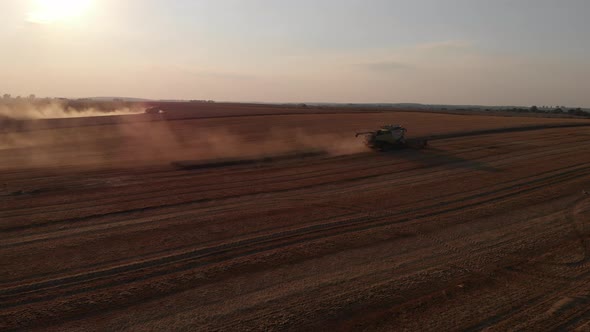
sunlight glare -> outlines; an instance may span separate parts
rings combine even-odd
[[[74,18],[81,16],[88,11],[92,4],[93,0],[33,0],[33,9],[28,14],[27,19],[29,22],[41,24],[49,24]]]

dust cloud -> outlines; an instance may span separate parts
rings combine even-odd
[[[170,122],[164,121],[146,122],[136,121],[131,118],[121,117],[116,119],[116,123],[108,125],[9,132],[0,133],[0,158],[4,160],[0,167],[7,168],[58,166],[76,166],[123,167],[127,165],[160,165],[182,160],[202,160],[255,158],[288,153],[325,152],[332,156],[359,153],[367,150],[363,141],[350,136],[337,133],[319,133],[303,128],[272,127],[257,129],[240,129],[239,125],[221,125],[200,127],[198,122]]]
[[[0,100],[0,118],[19,120],[46,119],[67,118],[118,115],[142,113],[143,109],[138,105],[132,105],[123,103],[115,104],[110,104],[108,108],[94,106],[83,102],[71,102],[67,100],[51,99],[45,100],[13,99],[9,101]]]
[[[234,158],[255,158],[278,154],[298,152],[323,151],[331,155],[343,155],[363,152],[367,149],[362,140],[333,133],[318,133],[310,132],[303,128],[279,128],[273,127],[254,132],[238,132],[236,127],[196,128],[192,127],[180,128],[170,128],[165,122],[155,123],[149,123],[133,122],[118,127],[122,135],[130,144],[126,155],[132,155],[135,160],[208,160]]]

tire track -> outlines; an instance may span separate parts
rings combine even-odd
[[[111,201],[115,203],[127,203],[144,200],[150,197],[155,198],[159,198],[171,195],[189,195],[202,192],[204,190],[212,191],[215,190],[235,190],[237,189],[251,187],[253,183],[260,184],[260,179],[267,180],[264,176],[258,179],[252,179],[244,180],[244,186],[233,186],[217,188],[207,188],[200,184],[198,191],[192,190],[181,192],[170,191],[170,187],[157,190],[151,190],[150,193],[160,193],[166,195],[151,195],[145,196],[145,192],[142,187],[138,188],[138,193],[139,197],[122,200],[113,199],[99,200],[108,202]],[[290,181],[301,180],[308,180],[315,179],[321,176],[332,176],[346,174],[353,172],[358,172],[365,169],[372,170],[376,170],[380,168],[387,168],[392,167],[391,160],[387,159],[375,165],[365,164],[372,159],[363,159],[365,165],[359,168],[351,169],[348,165],[337,167],[344,170],[340,172],[334,172],[334,169],[323,170],[321,174],[309,177],[297,177],[301,173],[295,173],[295,178]],[[40,206],[37,208],[45,214],[57,212],[65,212],[84,207],[96,207],[96,203],[89,204],[86,200],[79,202],[66,202],[60,205],[67,206],[67,208],[59,209],[47,209],[51,206]],[[5,218],[14,217],[21,217],[32,216],[31,209],[28,207],[22,211],[28,212],[24,214],[20,213],[14,214],[0,214],[0,216]],[[188,184],[178,187],[174,189],[194,188],[194,184]],[[276,178],[271,178],[261,184],[272,184]],[[403,164],[411,164],[413,161],[404,160]],[[220,185],[217,183],[212,183],[213,186]],[[75,205],[82,203],[82,206]],[[17,212],[13,208],[12,212]],[[399,163],[395,166],[400,166]],[[484,150],[485,148],[479,149]]]
[[[396,232],[414,232],[410,236],[415,236],[428,244],[432,251],[429,260],[406,261],[407,270],[428,276],[425,290],[408,289],[406,295],[436,296],[442,286],[435,282],[436,274],[429,274],[430,262],[435,262],[437,267],[448,266],[444,273],[452,283],[465,279],[474,279],[470,264],[478,264],[493,269],[495,262],[488,254],[497,253],[508,254],[499,267],[512,273],[505,264],[518,264],[528,257],[520,256],[519,248],[524,248],[537,257],[533,249],[558,250],[560,241],[569,243],[569,237],[551,239],[551,233],[561,234],[576,224],[576,219],[569,224],[560,220],[543,228],[527,228],[531,221],[519,225],[518,221],[494,226],[496,237],[486,237],[476,232],[443,237],[435,231],[435,227],[449,228],[455,216],[461,216],[457,223],[468,223],[466,216],[470,214],[475,218],[492,214],[495,210],[541,199],[548,202],[548,190],[553,193],[564,192],[573,185],[578,186],[590,176],[589,164],[565,157],[584,153],[586,149],[563,148],[557,145],[546,147],[547,151],[535,148],[536,152],[512,150],[507,154],[475,158],[498,164],[514,165],[526,155],[537,162],[563,156],[565,160],[553,168],[535,166],[534,171],[542,169],[543,173],[513,180],[520,170],[498,179],[504,181],[485,188],[470,187],[469,191],[462,193],[457,190],[462,184],[457,184],[432,201],[422,201],[420,195],[414,195],[393,210],[384,203],[379,203],[380,212],[365,211],[357,205],[334,206],[329,200],[310,201],[312,196],[321,193],[342,197],[343,190],[352,191],[359,188],[369,188],[372,195],[387,194],[389,186],[396,183],[405,188],[411,188],[411,180],[386,175],[355,179],[307,188],[239,196],[218,201],[227,204],[216,211],[208,211],[210,218],[221,215],[232,206],[237,209],[250,207],[248,199],[278,207],[291,205],[280,201],[291,200],[298,195],[309,198],[310,204],[304,203],[302,208],[309,208],[314,204],[325,204],[348,212],[340,216],[332,215],[324,220],[313,221],[314,225],[292,228],[282,226],[262,229],[262,233],[242,233],[237,241],[206,245],[199,247],[188,243],[181,249],[175,248],[133,256],[137,261],[105,262],[88,269],[84,267],[73,273],[47,278],[48,274],[38,275],[36,279],[14,280],[17,284],[0,286],[0,321],[7,317],[6,313],[22,313],[25,320],[10,326],[26,326],[52,312],[66,318],[83,317],[94,310],[85,301],[104,298],[108,294],[129,286],[133,293],[139,288],[171,282],[167,289],[142,292],[126,298],[113,298],[113,302],[99,305],[111,310],[138,303],[146,299],[160,297],[189,287],[187,279],[176,277],[186,273],[196,273],[201,267],[232,266],[235,260],[248,257],[248,264],[257,264],[257,257],[276,252],[288,253],[290,247],[315,245],[314,241],[324,242],[341,235],[351,238],[363,237],[365,231],[378,232],[380,227],[395,226]],[[356,305],[370,305],[373,299],[363,298],[361,293],[388,290],[386,282],[380,284],[388,270],[371,270],[365,288],[355,286],[344,292],[335,292],[329,300],[335,304],[346,303],[348,296],[357,296]],[[88,225],[87,234],[99,233],[104,225],[118,232],[138,221],[135,215],[132,220],[122,220],[129,215],[121,214],[119,220],[100,219],[101,225]],[[437,173],[436,166],[415,169],[411,172],[420,180],[419,173],[431,167],[433,172],[416,183],[423,188],[441,176],[450,181],[459,173],[457,169]],[[556,272],[556,276],[562,275],[559,270],[547,270],[536,261],[531,265],[535,280],[545,278],[544,272]],[[569,267],[566,263],[563,272],[571,277],[570,268],[579,268],[573,281],[582,282],[590,272],[582,273],[584,264]],[[153,210],[159,212],[154,221],[170,226],[182,214],[163,217],[162,210]],[[578,317],[584,317],[584,311],[578,310],[565,313],[570,318],[561,326],[574,326]],[[495,321],[487,320],[491,327],[506,319],[515,321],[514,312],[502,317],[500,312]],[[537,306],[537,302],[550,300],[545,293],[541,300],[527,299],[526,307]],[[525,241],[519,241],[520,234],[533,233],[535,229],[541,230]],[[460,171],[464,176],[458,180],[465,183],[475,171]],[[548,279],[547,284],[552,288],[560,288],[557,279]],[[223,320],[224,326],[245,321],[249,314],[242,320]],[[82,303],[82,311],[71,311],[69,307]],[[484,279],[495,276],[494,270],[487,275],[484,270],[480,277]],[[53,234],[40,228],[37,236]],[[527,279],[526,273],[516,271],[520,279]],[[315,308],[305,312],[319,313],[324,308]],[[50,305],[62,308],[63,312],[51,310]],[[198,210],[185,215],[199,217]],[[478,149],[461,152],[478,154]],[[309,252],[305,259],[320,254]],[[471,256],[464,262],[467,248]],[[411,227],[427,223],[433,226]],[[313,306],[315,302],[311,301],[303,305]],[[204,208],[195,202],[194,208]],[[39,311],[45,305],[49,311]],[[273,311],[280,311],[280,304]],[[359,279],[359,285],[366,281]]]
[[[526,178],[512,180],[497,184],[498,189],[485,191],[475,194],[468,194],[477,192],[481,189],[476,189],[469,192],[462,191],[456,194],[441,196],[440,199],[446,199],[441,203],[437,203],[428,205],[418,208],[414,207],[415,203],[409,203],[396,207],[397,211],[384,214],[389,215],[399,216],[421,210],[426,210],[467,200],[471,200],[490,195],[506,190],[503,185],[512,184],[508,189],[534,184],[551,178],[555,176],[560,176],[582,171],[588,169],[586,162],[570,167],[550,171]],[[174,212],[176,213],[145,217],[138,220],[131,220],[123,221],[121,226],[140,224],[146,222],[152,222],[153,218],[157,217],[159,222],[186,214],[183,212]],[[3,241],[2,246],[4,248],[20,244],[27,244],[27,238],[17,237],[18,242]],[[104,228],[105,224],[90,225],[88,232]],[[266,204],[274,204],[289,198],[281,198],[279,197]],[[73,234],[67,234],[67,236],[72,236],[87,233],[83,228]],[[227,208],[222,208],[219,213],[223,213]],[[539,179],[536,176],[544,176]],[[270,228],[271,231],[278,230]],[[119,226],[115,224],[111,227]],[[345,209],[347,207],[338,207]],[[67,229],[65,232],[71,232]],[[403,206],[407,206],[405,210]],[[314,203],[311,205],[318,205]],[[160,219],[163,217],[167,219]]]
[[[446,197],[454,199],[448,200],[438,203],[428,205],[419,209],[422,210],[427,210],[437,208],[445,205],[454,204],[466,200],[471,200],[488,195],[493,194],[497,191],[488,191],[472,195],[459,195],[454,198],[451,195]],[[548,174],[553,174],[553,176],[559,176],[573,172],[577,172],[586,168],[583,163],[581,167],[572,167],[564,169],[555,170],[545,173]],[[411,208],[413,202],[405,211],[402,206],[398,207],[399,212],[393,213],[382,213],[378,216],[402,216],[417,211],[415,207]],[[540,180],[535,179],[527,181],[519,181],[525,179],[521,179],[517,181],[507,181],[506,184],[513,183],[512,187],[526,186],[535,183]],[[275,229],[263,229],[256,233],[268,231],[275,231],[284,227],[279,227]],[[499,183],[499,191],[505,190]],[[541,179],[549,179],[549,177],[545,177]],[[357,213],[365,213],[361,211],[357,211]],[[377,215],[374,212],[371,216]],[[568,169],[567,173],[563,172]],[[469,192],[465,192],[464,194],[471,193]],[[5,245],[10,246],[10,243]],[[475,190],[471,192],[478,192]],[[159,221],[163,221],[161,218]]]
[[[211,257],[216,264],[220,261],[213,258],[217,256],[223,256],[223,260],[246,256],[280,248],[307,241],[349,233],[355,232],[432,217],[451,212],[461,211],[538,190],[551,185],[574,179],[578,179],[582,174],[570,174],[561,176],[543,183],[503,194],[483,200],[440,210],[435,212],[424,213],[392,221],[387,218],[392,216],[371,218],[363,217],[353,218],[281,232],[224,244],[217,246],[161,257],[154,259],[82,274],[74,276],[68,276],[52,280],[0,290],[3,301],[0,305],[2,309],[53,299],[65,295],[74,295],[69,293],[63,294],[47,295],[31,302],[6,302],[7,296],[19,298],[26,292],[37,292],[57,287],[68,287],[101,279],[110,278],[117,275],[151,268],[182,264],[182,268],[175,268],[173,272],[165,270],[151,273],[145,273],[140,279],[134,277],[134,281],[147,279],[201,266],[200,260]],[[82,289],[73,294],[77,294],[89,291],[88,289]],[[103,287],[112,287],[115,285],[107,284]],[[582,176],[588,176],[590,172],[586,172]],[[237,255],[232,253],[238,251]]]

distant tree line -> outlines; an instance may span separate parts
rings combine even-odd
[[[11,94],[3,94],[2,97],[3,100],[8,100],[15,99],[19,100],[21,99],[25,99],[25,98],[21,98],[21,96],[17,96],[13,98]],[[35,100],[36,99],[36,95],[34,94],[30,94],[27,98],[27,99],[31,100]]]
[[[540,107],[536,106],[532,106],[529,108],[522,107],[504,108],[500,108],[492,109],[486,108],[485,111],[490,111],[499,110],[511,112],[522,113],[530,113],[551,114],[568,115],[584,117],[590,117],[590,113],[579,108],[569,108],[569,109],[564,106],[547,107],[547,106]]]
[[[559,106],[552,108],[547,107],[545,106],[541,108],[540,108],[536,106],[531,106],[533,107],[530,107],[529,111],[533,113],[540,113],[563,114],[567,114],[571,115],[578,116],[590,117],[590,113],[589,113],[585,111],[580,108],[572,108],[568,109],[564,106]]]
[[[213,100],[191,100],[188,102],[195,103],[215,103],[215,101]]]

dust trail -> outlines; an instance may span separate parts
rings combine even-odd
[[[97,103],[93,104],[77,101],[73,101],[53,99],[41,99],[37,100],[21,99],[13,99],[9,100],[0,100],[0,118],[19,120],[44,119],[69,118],[82,117],[115,115],[132,114],[141,113],[143,109],[140,105],[133,105],[126,103]]]
[[[199,132],[192,159],[229,158],[253,158],[285,153],[312,151],[324,151],[331,155],[342,155],[363,152],[367,149],[362,140],[358,140],[353,137],[346,137],[341,135],[312,133],[300,128],[294,129],[272,128],[265,131],[258,137],[249,137],[231,132],[226,129],[222,128],[217,130],[206,130]]]
[[[323,151],[331,155],[342,155],[362,152],[367,150],[364,142],[353,137],[331,134],[321,134],[308,132],[304,129],[286,129],[278,127],[263,128],[254,135],[250,132],[246,133],[241,133],[228,127],[207,128],[189,127],[184,128],[172,127],[166,122],[149,123],[143,122],[131,122],[121,124],[118,128],[121,142],[119,156],[146,162],[162,162],[166,163],[183,160],[241,159],[257,158],[273,155],[297,152]]]
[[[366,151],[363,141],[348,135],[311,132],[303,128],[288,128],[272,126],[254,131],[247,130],[240,132],[239,127],[224,126],[199,128],[193,124],[161,121],[153,122],[140,122],[130,118],[120,117],[115,124],[105,126],[61,128],[44,130],[0,133],[0,159],[4,160],[0,168],[92,165],[97,166],[116,167],[128,165],[143,165],[166,164],[182,160],[209,160],[229,158],[236,159],[256,158],[288,153],[303,153],[313,151],[321,151],[331,155],[345,155]]]
[[[368,149],[364,143],[364,141],[353,136],[345,136],[333,134],[317,134],[309,133],[301,129],[297,130],[296,138],[297,142],[307,147],[312,148],[325,150],[327,152],[332,155],[345,155],[359,153],[368,151]]]

